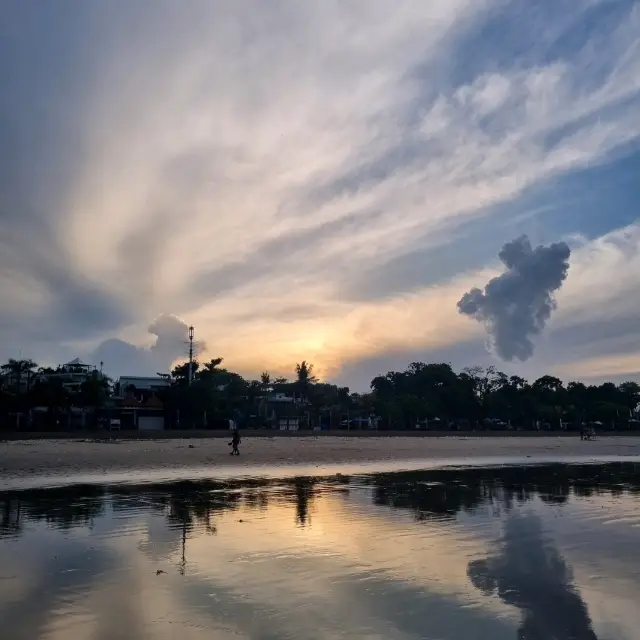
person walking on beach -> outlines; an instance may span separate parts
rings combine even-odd
[[[239,455],[240,453],[238,447],[241,441],[239,433],[236,427],[232,436],[232,440],[229,444],[233,447],[230,455]]]

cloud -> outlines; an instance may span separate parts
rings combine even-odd
[[[515,358],[525,362],[533,353],[534,345],[531,339],[542,331],[557,305],[553,295],[560,288],[568,273],[570,249],[565,242],[555,243],[547,247],[539,246],[533,249],[528,238],[523,235],[503,246],[498,256],[508,270],[488,282],[483,291],[475,287],[464,294],[457,304],[459,312],[484,324],[489,335],[490,346],[499,358],[509,361]]]
[[[515,227],[524,193],[605,163],[640,140],[637,110],[640,91],[639,10],[633,1],[565,0],[542,7],[520,0],[334,1],[299,4],[192,0],[188,13],[168,0],[73,2],[73,11],[31,10],[23,3],[9,0],[0,30],[0,74],[7,82],[0,96],[0,351],[9,357],[18,343],[37,360],[90,351],[111,337],[122,360],[144,341],[147,321],[167,309],[191,320],[214,354],[245,370],[289,369],[295,361],[312,358],[327,372],[392,351],[427,352],[477,337],[477,329],[455,317],[455,291],[491,261],[486,251],[507,218]],[[589,236],[581,213],[550,204],[543,224],[554,237],[560,210],[569,229]],[[588,181],[595,190],[612,177]],[[577,177],[574,191],[584,193],[583,184]]]
[[[112,376],[129,375],[153,375],[160,373],[168,372],[172,364],[178,360],[186,360],[188,349],[188,325],[176,316],[169,314],[160,314],[148,328],[148,333],[155,336],[155,342],[148,347],[137,346],[129,342],[114,337],[101,342],[98,346],[88,357],[90,362],[94,363],[103,362],[105,372]],[[201,353],[207,346],[201,341],[194,341],[194,348],[195,354]]]
[[[640,379],[640,356],[636,353],[640,330],[637,321],[637,304],[640,294],[640,281],[629,275],[640,272],[640,225],[634,224],[591,240],[580,237],[566,238],[571,247],[571,275],[557,293],[558,308],[551,318],[544,333],[538,336],[535,353],[525,362],[504,362],[499,366],[510,374],[522,375],[532,380],[550,372],[568,381],[575,379],[591,381]],[[402,369],[413,360],[450,362],[458,370],[473,363],[485,366],[497,363],[486,353],[479,323],[470,323],[457,311],[455,303],[459,298],[459,291],[477,282],[499,277],[500,269],[489,262],[487,268],[440,286],[436,298],[434,288],[423,288],[407,297],[386,300],[384,306],[377,305],[378,313],[372,315],[380,319],[379,349],[361,350],[359,354],[347,360],[336,378],[343,384],[349,384],[359,389],[366,389],[373,375],[393,369]],[[394,335],[407,336],[405,344],[388,342],[386,325],[387,309],[405,309],[391,320],[395,327]],[[422,318],[422,326],[408,322],[409,318]],[[430,299],[435,307],[427,306]],[[438,335],[438,341],[429,338]]]

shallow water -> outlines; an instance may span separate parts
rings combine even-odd
[[[10,640],[78,639],[307,638],[594,640],[637,640],[640,634],[640,467],[636,462],[601,465],[558,465],[418,471],[394,473],[263,479],[251,478],[140,485],[93,485],[0,493],[0,637]]]

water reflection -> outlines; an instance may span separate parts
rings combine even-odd
[[[209,533],[215,533],[215,513],[245,509],[267,511],[270,502],[295,504],[295,522],[303,528],[309,521],[309,504],[318,491],[348,493],[349,477],[339,475],[334,477],[302,477],[276,481],[255,479],[245,479],[234,481],[190,481],[156,485],[103,487],[94,485],[76,485],[58,488],[0,492],[0,536],[18,536],[28,522],[42,522],[63,530],[79,527],[91,528],[94,520],[105,513],[105,505],[109,504],[113,512],[149,511],[164,514],[169,527],[190,530],[195,527],[202,528]]]
[[[523,613],[523,620],[518,632],[518,640],[598,640],[592,628],[586,605],[573,585],[572,573],[558,551],[550,540],[545,538],[539,517],[531,514],[519,515],[513,514],[506,519],[503,535],[497,554],[485,560],[472,561],[469,565],[469,576],[474,585],[486,595],[497,593],[505,603],[518,607]]]
[[[640,495],[639,465],[634,462],[606,465],[552,465],[505,467],[489,469],[467,468],[453,471],[445,469],[426,472],[408,472],[373,476],[371,482],[375,488],[374,503],[413,511],[417,520],[446,517],[454,518],[462,511],[472,512],[483,505],[497,504],[508,511],[515,505],[521,506],[536,497],[550,504],[564,505],[571,495],[578,497],[589,497],[597,495],[619,496],[626,492]]]
[[[443,470],[362,476],[304,477],[287,479],[190,482],[139,486],[85,486],[0,493],[0,629],[9,629],[8,638],[52,639],[68,637],[127,638],[355,638],[460,638],[590,640],[608,637],[631,640],[640,622],[635,603],[640,595],[636,551],[640,536],[640,477],[636,463],[622,464]],[[595,556],[607,575],[593,582]],[[615,602],[601,603],[615,593]]]
[[[546,465],[523,467],[476,468],[388,473],[353,479],[340,474],[332,477],[297,477],[282,480],[254,479],[179,482],[156,485],[103,487],[95,485],[77,485],[59,488],[0,492],[0,536],[18,535],[27,521],[42,521],[64,530],[79,526],[91,527],[93,521],[104,513],[105,505],[109,501],[114,511],[149,510],[166,514],[168,526],[191,529],[194,525],[201,526],[211,533],[216,532],[212,517],[218,512],[242,508],[267,510],[270,500],[296,505],[295,520],[301,527],[308,523],[310,503],[316,494],[330,492],[348,493],[350,484],[369,485],[374,488],[373,503],[412,511],[417,520],[446,517],[455,518],[461,511],[472,512],[480,507],[497,503],[508,511],[537,497],[550,504],[564,505],[572,495],[578,498],[604,496],[618,497],[626,493],[640,496],[640,465],[635,462],[603,465]]]

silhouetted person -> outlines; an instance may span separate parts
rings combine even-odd
[[[582,440],[592,440],[595,435],[595,429],[592,427],[587,427],[583,422],[580,433],[581,439]]]
[[[239,455],[239,451],[238,447],[241,441],[239,433],[237,429],[233,431],[232,440],[230,444],[232,447],[231,455]]]

